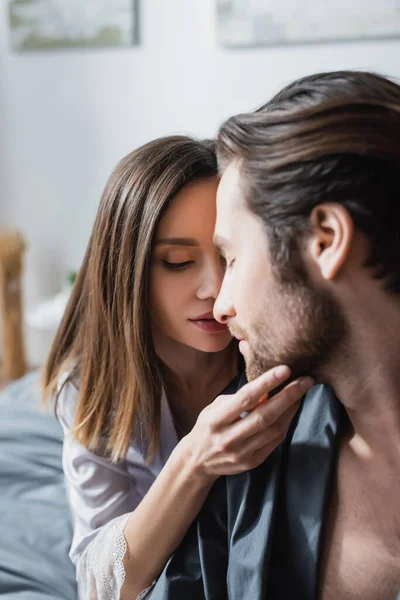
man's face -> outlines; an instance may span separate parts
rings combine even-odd
[[[292,369],[293,378],[302,374],[313,375],[330,360],[345,334],[345,321],[338,302],[322,287],[311,283],[304,268],[300,275],[298,268],[293,270],[293,279],[288,278],[290,265],[280,266],[270,254],[267,229],[261,219],[248,209],[244,198],[239,165],[234,162],[229,165],[221,179],[217,197],[217,217],[214,241],[226,258],[227,266],[220,293],[214,307],[215,319],[228,324],[232,334],[242,341],[239,346],[246,362],[247,377],[250,381],[275,365],[286,364]]]

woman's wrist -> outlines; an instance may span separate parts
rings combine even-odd
[[[204,466],[193,451],[191,444],[190,432],[188,435],[182,438],[172,453],[171,458],[176,461],[179,472],[200,490],[210,488],[219,476],[207,473]]]

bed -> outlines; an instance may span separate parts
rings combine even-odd
[[[34,372],[11,384],[0,393],[0,595],[0,599],[41,600],[77,600],[74,568],[68,557],[68,553],[72,535],[72,526],[65,492],[62,468],[62,431],[52,411],[42,414],[40,406],[39,373]]]

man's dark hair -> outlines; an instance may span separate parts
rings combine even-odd
[[[353,97],[357,96],[367,100],[381,100],[383,93],[386,100],[399,101],[399,87],[394,81],[375,73],[359,71],[332,71],[305,76],[290,83],[281,90],[269,101],[260,107],[256,112],[271,112],[275,110],[280,110],[310,107],[345,96]]]
[[[372,248],[366,266],[374,268],[374,277],[385,279],[386,287],[400,293],[400,86],[386,78],[372,73],[341,71],[310,76],[296,81],[285,88],[270,101],[255,112],[232,117],[221,126],[216,146],[221,170],[233,160],[239,161],[245,199],[250,209],[262,218],[268,231],[272,255],[281,266],[295,265],[299,238],[310,230],[309,216],[314,207],[323,202],[339,202],[348,210],[357,228],[368,236]]]

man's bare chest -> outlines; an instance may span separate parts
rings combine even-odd
[[[376,472],[372,475],[362,470],[345,452],[341,452],[324,541],[324,546],[320,585],[320,600],[336,600],[340,599],[359,600],[395,600],[400,590],[400,475],[396,480],[393,472]]]

